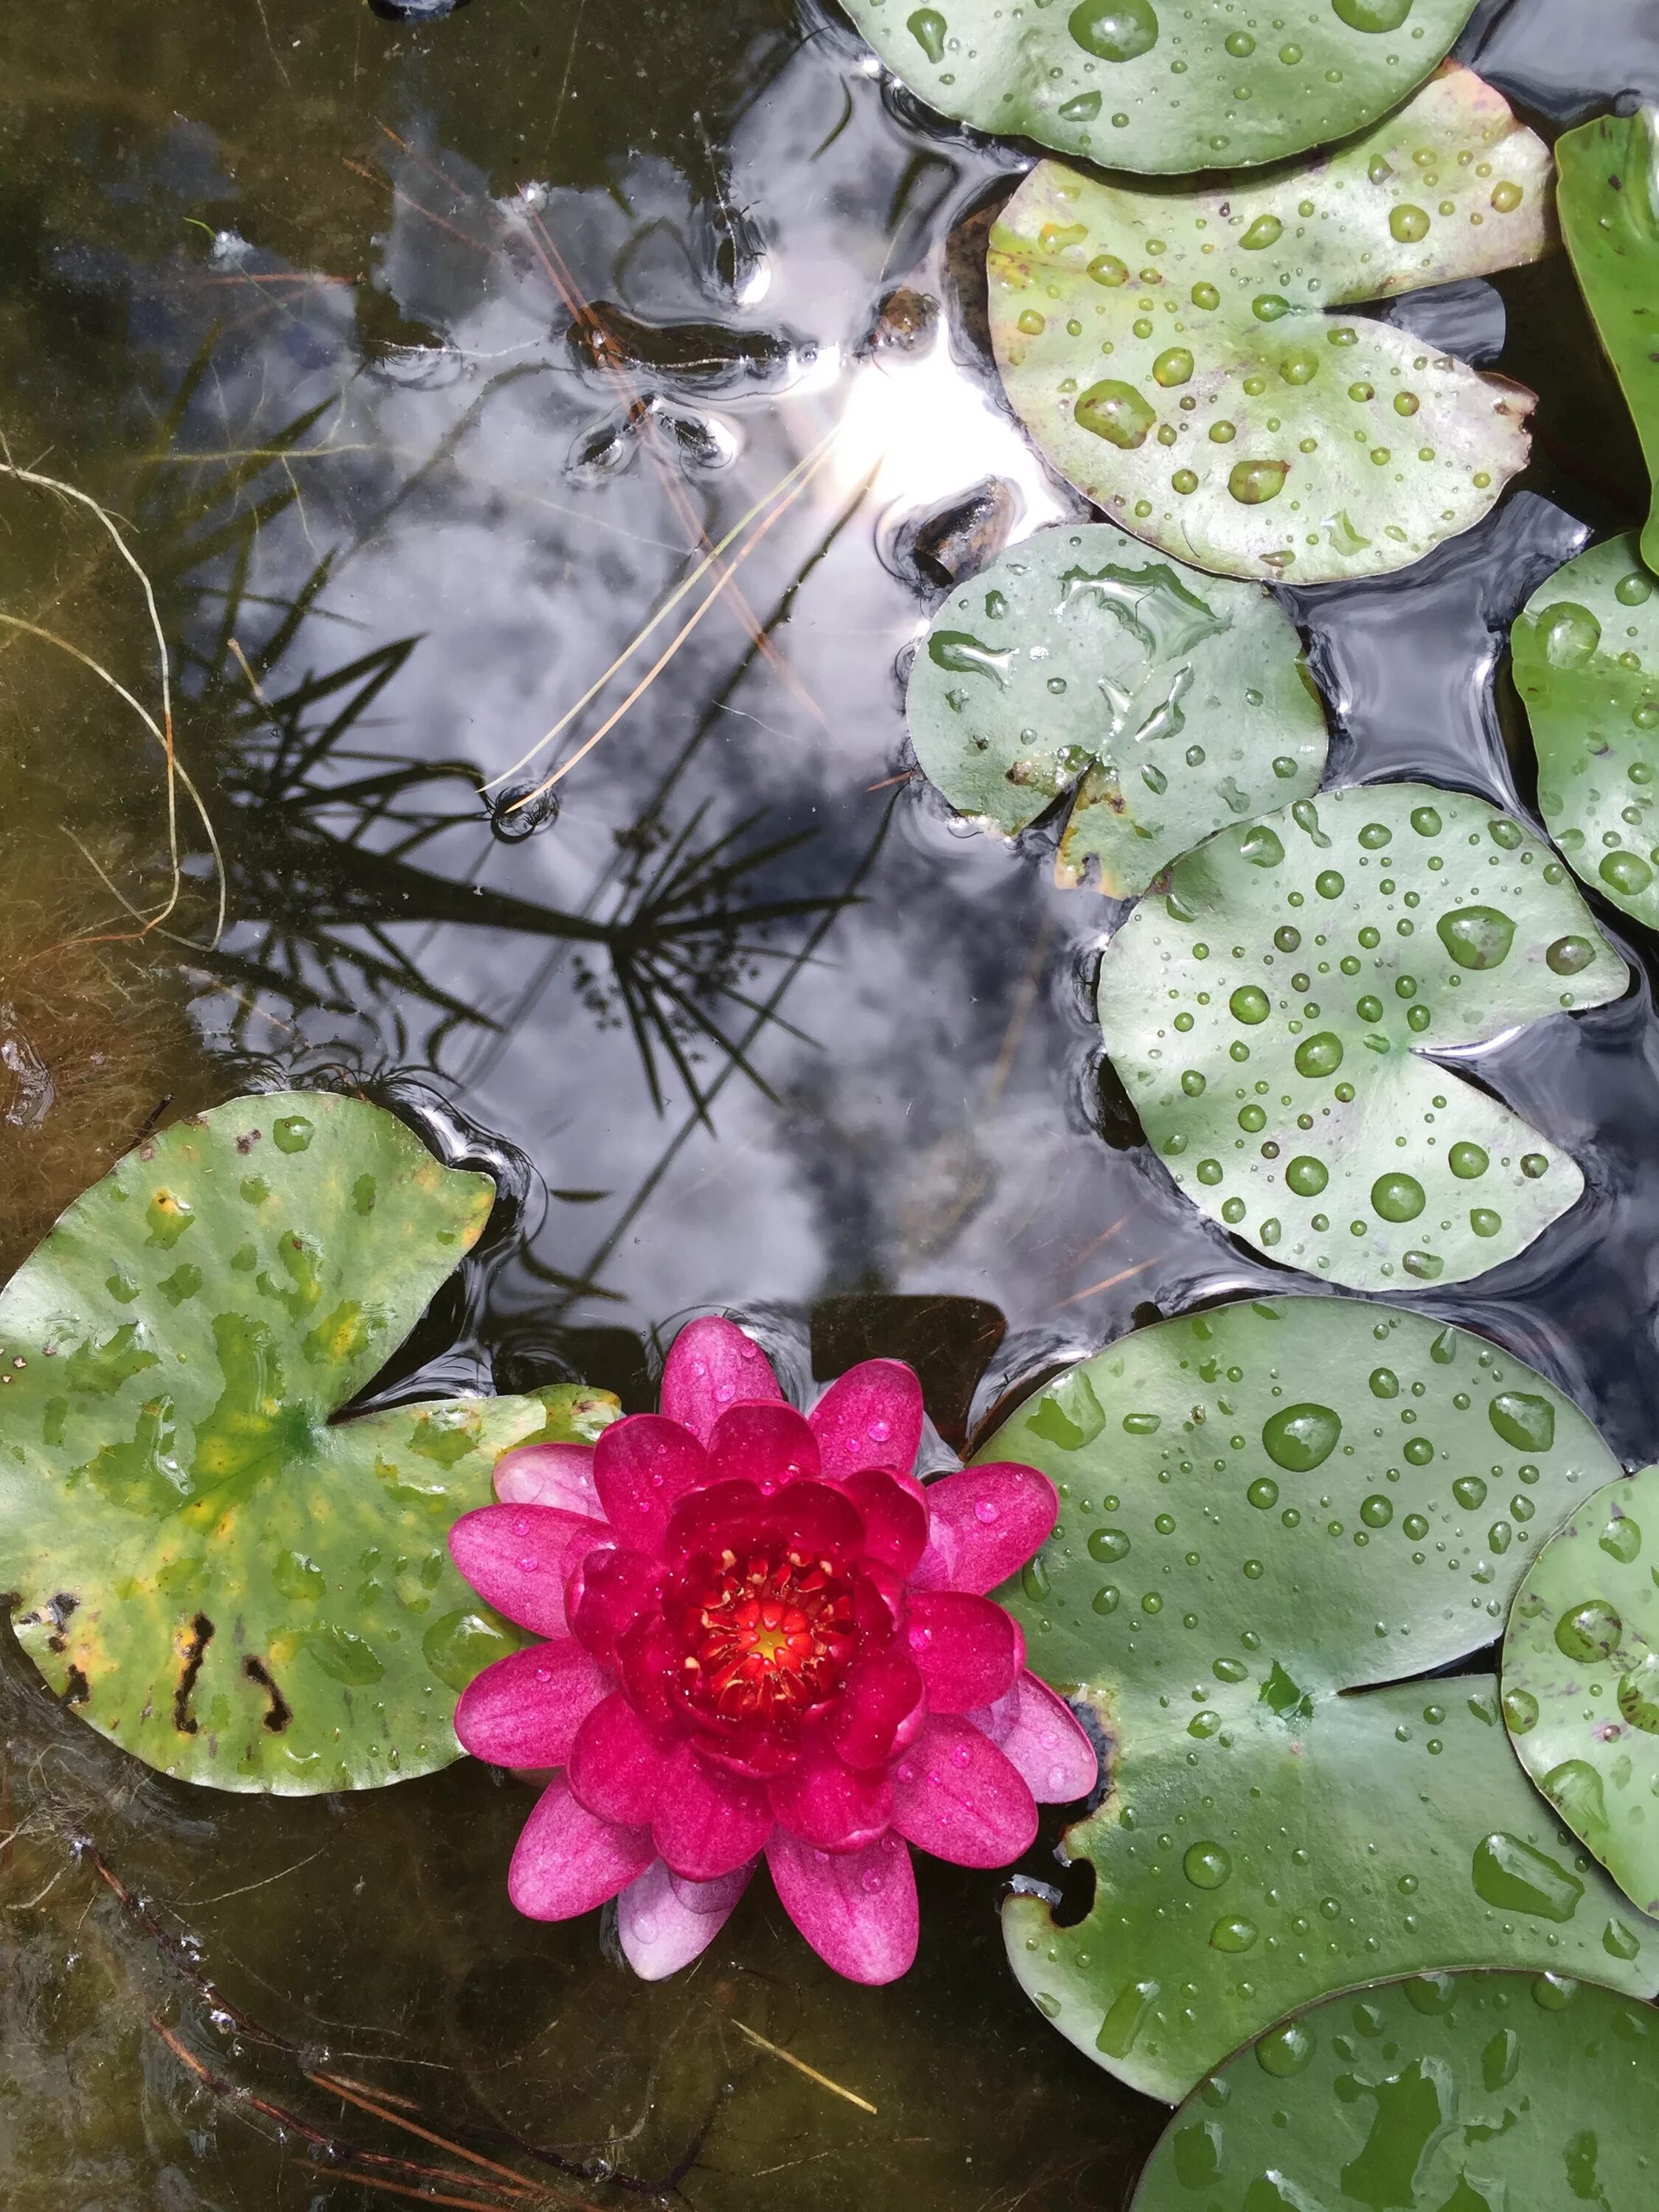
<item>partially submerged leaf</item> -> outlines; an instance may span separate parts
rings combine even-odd
[[[1021,1618],[1033,1667],[1099,1715],[1111,1747],[1106,1799],[1064,1842],[1097,1875],[1091,1910],[1077,1925],[1057,1927],[1037,1897],[1015,1895],[1004,1908],[1005,1933],[1015,1974],[1041,2008],[1085,2053],[1135,2087],[1173,2100],[1245,2038],[1333,1989],[1380,1975],[1483,1963],[1591,1972],[1644,1994],[1659,1985],[1659,1931],[1631,1911],[1563,1831],[1510,1753],[1491,1677],[1403,1680],[1455,1662],[1492,1638],[1535,1538],[1617,1467],[1593,1426],[1562,1393],[1480,1338],[1366,1302],[1311,1297],[1237,1304],[1138,1331],[1044,1389],[981,1447],[983,1460],[1021,1459],[1049,1473],[1062,1494],[1061,1519],[1043,1553],[1000,1595]],[[1614,1917],[1629,1936],[1610,1954],[1603,1934]]]
[[[1525,2212],[1583,2203],[1600,2212],[1646,2212],[1654,2195],[1650,2117],[1659,2094],[1659,2025],[1651,2011],[1616,1990],[1553,1975],[1435,1974],[1350,1991],[1285,2021],[1218,2066],[1173,2119],[1143,2173],[1132,2212],[1323,2212],[1324,2207],[1422,2208],[1422,2212]]]
[[[1650,1468],[1586,1500],[1541,1550],[1516,1595],[1504,1648],[1504,1715],[1522,1762],[1560,1814],[1629,1895],[1648,1912],[1659,1912],[1659,1828],[1653,1814],[1659,1799],[1659,1592],[1653,1571],[1659,1558],[1659,1468]]]
[[[1340,790],[1217,835],[1170,870],[1166,894],[1146,898],[1108,946],[1099,971],[1097,1008],[1106,1045],[1151,1142],[1181,1188],[1206,1213],[1279,1259],[1338,1283],[1370,1288],[1463,1279],[1516,1255],[1577,1200],[1583,1184],[1578,1166],[1498,1101],[1422,1054],[1482,1042],[1559,1010],[1593,1006],[1620,994],[1628,977],[1557,860],[1518,823],[1476,798],[1403,782]]]
[[[1526,459],[1531,394],[1441,354],[1402,328],[1332,311],[1537,259],[1549,240],[1550,157],[1498,94],[1467,70],[1449,65],[1404,109],[1334,155],[1267,179],[1158,192],[1106,183],[1048,161],[1032,171],[993,228],[988,260],[993,338],[1010,399],[1048,459],[1124,528],[1181,559],[1228,574],[1315,584],[1401,568],[1480,520]]]
[[[1659,768],[1659,583],[1644,565],[1638,538],[1631,533],[1591,549],[1565,565],[1536,592],[1516,621],[1512,633],[1514,678],[1530,721],[1539,763],[1539,805],[1556,842],[1577,873],[1620,908],[1651,926],[1659,926],[1659,828],[1653,782]]]
[[[488,1502],[495,1457],[528,1440],[592,1438],[617,1410],[607,1395],[568,1386],[531,1396],[409,1404],[337,1423],[331,1418],[380,1370],[485,1224],[495,1195],[490,1178],[445,1168],[394,1115],[343,1096],[290,1093],[240,1098],[149,1139],[68,1210],[0,1296],[0,1588],[12,1594],[17,1636],[53,1689],[103,1734],[166,1773],[222,1788],[303,1792],[361,1787],[425,1773],[460,1756],[451,1719],[455,1695],[486,1662],[523,1640],[477,1602],[449,1562],[447,1532],[460,1511]]]
[[[1155,556],[1109,526],[1048,529],[1014,547],[944,603],[915,656],[905,711],[920,765],[955,807],[1010,835],[1026,826],[1066,790],[1078,793],[1056,868],[1061,884],[1074,884],[1093,858],[1102,891],[1121,897],[1141,890],[1180,853],[1223,823],[1316,791],[1327,754],[1326,725],[1291,622],[1262,587],[1208,577]]]
[[[909,0],[847,0],[848,13],[894,71],[939,110],[992,132],[1021,135],[1109,168],[1153,173],[1237,167],[1277,161],[1352,133],[1395,106],[1443,59],[1474,12],[1474,0],[1283,0],[1269,21],[1177,6],[1176,0],[948,0],[918,8]]]
[[[1602,116],[1557,141],[1561,225],[1570,258],[1604,348],[1624,390],[1656,487],[1654,510],[1642,540],[1648,566],[1659,568],[1659,108],[1649,104],[1630,117]]]

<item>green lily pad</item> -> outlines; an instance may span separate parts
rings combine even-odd
[[[1176,855],[1223,823],[1316,791],[1328,750],[1325,720],[1291,621],[1261,586],[1213,578],[1158,558],[1113,527],[1048,529],[1012,548],[943,605],[915,658],[905,707],[919,764],[954,806],[1010,836],[1028,825],[1066,790],[1077,793],[1057,861],[1058,881],[1074,887],[1093,860],[1102,892],[1122,897],[1142,890]]]
[[[1467,70],[1449,66],[1403,110],[1330,157],[1267,178],[1158,192],[1103,182],[1049,161],[1032,171],[992,229],[988,261],[993,339],[1009,399],[1048,458],[1121,526],[1179,559],[1226,574],[1313,584],[1384,573],[1407,565],[1481,519],[1528,456],[1530,393],[1450,358],[1404,329],[1338,310],[1536,259],[1549,242],[1548,153],[1494,92]]]
[[[920,8],[908,0],[846,0],[852,18],[899,77],[941,112],[991,132],[1021,135],[1109,168],[1151,173],[1237,167],[1280,160],[1356,131],[1401,102],[1442,60],[1472,15],[1475,0],[1283,0],[1269,19],[1235,13],[1231,28],[1211,10],[1180,7],[1175,0],[950,0]]]
[[[1653,785],[1659,765],[1659,583],[1643,563],[1638,540],[1632,533],[1592,548],[1564,566],[1539,589],[1516,621],[1512,633],[1514,678],[1530,720],[1538,759],[1540,808],[1560,849],[1577,874],[1623,910],[1651,927],[1659,925],[1659,833]]]
[[[294,1093],[240,1098],[147,1141],[69,1209],[0,1295],[0,1570],[19,1639],[54,1691],[101,1733],[168,1775],[223,1788],[296,1793],[368,1786],[425,1773],[460,1756],[451,1722],[456,1692],[490,1659],[519,1646],[520,1635],[481,1606],[449,1563],[446,1536],[459,1512],[489,1501],[495,1459],[514,1443],[594,1437],[617,1411],[608,1395],[571,1386],[525,1397],[409,1404],[337,1423],[331,1417],[372,1381],[483,1229],[494,1200],[489,1177],[446,1169],[394,1115],[343,1096]]]
[[[1060,1521],[1042,1553],[999,1595],[1021,1619],[1034,1668],[1097,1713],[1110,1746],[1106,1798],[1064,1841],[1096,1874],[1092,1908],[1077,1925],[1057,1927],[1039,1897],[1016,1894],[1004,1908],[1005,1936],[1017,1978],[1064,2035],[1131,2085],[1173,2101],[1238,2044],[1336,1987],[1397,1973],[1486,1964],[1589,1972],[1644,1994],[1659,1985],[1659,1930],[1631,1909],[1559,1824],[1510,1753],[1491,1677],[1405,1680],[1458,1660],[1493,1638],[1535,1540],[1617,1466],[1586,1417],[1544,1380],[1478,1337],[1365,1302],[1312,1297],[1229,1305],[1139,1331],[1045,1388],[981,1448],[983,1459],[1021,1459],[1048,1472],[1062,1494]]]
[[[1624,391],[1652,476],[1659,488],[1659,108],[1648,105],[1629,118],[1602,117],[1559,137],[1555,150],[1559,173],[1559,212],[1568,253],[1601,341]],[[1656,488],[1653,514],[1642,539],[1648,567],[1659,568],[1659,493]]]
[[[1579,1168],[1500,1103],[1421,1054],[1480,1043],[1561,1008],[1585,1008],[1619,996],[1628,978],[1557,859],[1519,823],[1477,799],[1421,784],[1349,787],[1220,833],[1175,865],[1164,895],[1145,899],[1106,949],[1097,994],[1104,1042],[1150,1140],[1183,1191],[1208,1214],[1279,1260],[1356,1288],[1463,1279],[1518,1253],[1581,1195]]]
[[[1633,1900],[1659,1913],[1659,1468],[1651,1467],[1586,1500],[1540,1551],[1517,1593],[1504,1647],[1504,1716],[1522,1763],[1563,1818]]]
[[[1421,2208],[1421,2212],[1534,2212],[1583,2203],[1597,2212],[1646,2212],[1655,2199],[1651,2115],[1659,2089],[1659,2016],[1617,1990],[1546,1975],[1467,1973],[1418,1978],[1345,1993],[1284,2023],[1219,2067],[1176,2117],[1146,2166],[1133,2212],[1323,2212],[1323,2207]]]

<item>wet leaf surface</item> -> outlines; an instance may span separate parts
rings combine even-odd
[[[1626,1905],[1528,1784],[1508,1748],[1490,1675],[1425,1680],[1492,1639],[1537,1537],[1616,1465],[1589,1422],[1542,1378],[1471,1334],[1356,1300],[1291,1298],[1231,1305],[1141,1330],[1048,1385],[981,1448],[1043,1468],[1062,1491],[1062,1522],[1039,1559],[1000,1594],[1025,1626],[1032,1665],[1097,1711],[1112,1751],[1107,1796],[1064,1846],[1095,1870],[1092,1908],[1075,1925],[1056,1926],[1040,1898],[1015,1895],[1003,1911],[1011,1962],[1022,1984],[1064,2035],[1125,2081],[1175,2100],[1241,2041],[1334,1988],[1390,1973],[1479,1964],[1592,1973],[1645,1995],[1659,1984],[1659,1931]]]
[[[989,255],[991,322],[998,362],[1013,407],[1050,460],[1124,528],[1180,559],[1224,574],[1311,585],[1403,568],[1480,520],[1527,459],[1530,394],[1502,380],[1481,375],[1401,327],[1334,311],[1536,260],[1548,246],[1551,169],[1546,148],[1472,72],[1449,65],[1404,109],[1334,155],[1261,180],[1161,192],[1102,182],[1051,161],[1038,165],[993,227]]]
[[[1161,0],[1062,0],[1055,6],[997,6],[993,0],[941,0],[941,6],[911,7],[910,0],[848,0],[848,13],[896,73],[937,108],[991,132],[1016,133],[1109,168],[1152,173],[1236,167],[1283,159],[1358,130],[1403,100],[1443,58],[1474,10],[1472,0],[1291,0],[1267,21],[1224,18]]]
[[[1642,560],[1639,541],[1632,532],[1595,547],[1565,565],[1533,595],[1512,630],[1514,679],[1528,715],[1538,758],[1540,807],[1557,843],[1577,874],[1618,907],[1651,927],[1659,924],[1659,880],[1655,877],[1659,832],[1652,787],[1659,761],[1659,586]]]
[[[1579,1167],[1498,1101],[1424,1055],[1479,1043],[1550,1013],[1605,1003],[1626,988],[1626,969],[1600,933],[1559,862],[1514,819],[1467,795],[1404,782],[1340,790],[1218,836],[1175,866],[1165,894],[1146,899],[1106,949],[1097,999],[1105,1043],[1152,1146],[1184,1193],[1223,1225],[1282,1261],[1347,1285],[1380,1288],[1470,1278],[1522,1250],[1580,1196]]]
[[[1653,2198],[1653,2161],[1648,2119],[1659,2084],[1659,2014],[1613,1990],[1554,1977],[1462,1973],[1423,1977],[1347,1993],[1278,2027],[1220,2066],[1175,2117],[1133,2196],[1134,2212],[1302,2212],[1340,2202],[1372,2208],[1435,2207],[1437,2212],[1502,2212],[1502,2208],[1586,2203],[1605,2212],[1640,2212]]]
[[[1065,793],[1076,793],[1056,866],[1060,882],[1075,884],[1092,866],[1101,891],[1121,897],[1143,890],[1164,866],[1215,828],[1316,791],[1327,754],[1324,718],[1291,621],[1261,587],[1213,578],[1158,558],[1115,529],[1103,526],[1046,531],[1018,544],[943,604],[916,653],[905,702],[910,733],[921,766],[955,807],[1010,835],[1026,826]]]
[[[1659,481],[1659,108],[1649,104],[1629,117],[1604,116],[1558,140],[1560,221],[1569,254],[1605,350],[1611,359],[1641,439],[1650,476]],[[1656,513],[1644,534],[1643,547],[1649,567],[1659,567],[1659,499],[1656,494]]]
[[[524,1640],[478,1603],[449,1564],[445,1539],[458,1512],[489,1501],[494,1460],[510,1445],[544,1437],[592,1437],[615,1413],[606,1396],[568,1385],[531,1397],[414,1402],[337,1422],[332,1417],[373,1380],[483,1228],[495,1196],[489,1178],[444,1168],[404,1124],[379,1108],[331,1094],[287,1092],[234,1100],[146,1141],[67,1212],[0,1296],[4,1448],[0,1453],[0,1569],[20,1640],[57,1693],[100,1732],[167,1774],[226,1789],[302,1792],[362,1787],[425,1773],[460,1756],[451,1719],[455,1696],[484,1664]]]
[[[1516,1595],[1504,1650],[1504,1713],[1516,1751],[1534,1781],[1630,1897],[1650,1912],[1659,1909],[1659,1837],[1654,1833],[1650,1811],[1659,1793],[1659,1594],[1653,1567],[1659,1553],[1659,1468],[1650,1468],[1586,1500],[1541,1550]]]

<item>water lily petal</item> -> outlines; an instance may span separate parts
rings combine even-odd
[[[888,1984],[904,1973],[915,1959],[919,1931],[919,1915],[914,1875],[908,1850],[891,1832],[857,1853],[830,1853],[817,1848],[779,1828],[767,1846],[767,1860],[780,1900],[804,1938],[833,1969],[850,1980],[870,1985]]]
[[[983,1595],[1024,1565],[1047,1539],[1059,1514],[1058,1493],[1046,1474],[1016,1462],[969,1467],[927,1486],[925,1492],[930,1516],[930,1542],[913,1579],[918,1587],[963,1590]]]
[[[654,1811],[653,1833],[658,1851],[674,1872],[696,1881],[711,1881],[731,1873],[759,1852],[773,1826],[773,1817],[764,1789],[707,1763],[687,1744],[673,1753]]]
[[[931,1711],[960,1714],[991,1704],[1013,1687],[1024,1662],[1024,1638],[1012,1617],[988,1599],[960,1591],[910,1592],[903,1640],[921,1674]]]
[[[921,1442],[923,1415],[922,1391],[915,1372],[902,1362],[879,1359],[861,1363],[834,1382],[807,1417],[819,1441],[823,1474],[837,1480],[866,1468],[881,1468],[904,1476],[911,1472]]]
[[[782,1392],[769,1360],[756,1343],[732,1322],[713,1316],[690,1323],[678,1334],[665,1363],[660,1396],[662,1415],[685,1426],[707,1446],[720,1415],[736,1403],[781,1400]]]
[[[599,1519],[604,1516],[593,1480],[594,1447],[591,1444],[550,1443],[522,1446],[505,1453],[495,1463],[493,1479],[496,1497],[504,1503],[531,1504],[556,1507]]]
[[[817,1477],[821,1459],[817,1438],[805,1417],[792,1406],[781,1402],[736,1406],[720,1415],[708,1445],[711,1480],[749,1480],[766,1493],[797,1480]]]
[[[658,1415],[641,1414],[627,1417],[605,1431],[595,1447],[594,1482],[605,1512],[618,1542],[652,1553],[659,1548],[675,1499],[708,1480],[706,1455],[697,1438],[677,1422]]]
[[[637,1623],[655,1614],[660,1600],[663,1577],[654,1560],[638,1551],[609,1548],[588,1553],[570,1577],[566,1594],[566,1610],[570,1629],[601,1664],[617,1666],[618,1643]]]
[[[568,1637],[559,1637],[492,1662],[463,1692],[455,1714],[455,1730],[465,1749],[475,1757],[502,1766],[522,1768],[555,1767],[565,1762],[580,1725],[605,1693],[605,1681],[586,1650]]]
[[[1010,1692],[989,1706],[963,1716],[984,1733],[1021,1775],[1038,1803],[1066,1803],[1088,1796],[1098,1780],[1098,1759],[1092,1742],[1064,1702],[1030,1671],[1024,1670]]]
[[[569,1752],[567,1775],[573,1793],[582,1806],[599,1819],[627,1826],[648,1824],[660,1802],[670,1755],[623,1695],[613,1693],[604,1698],[584,1718]]]
[[[709,1882],[692,1882],[673,1874],[659,1857],[618,1896],[618,1934],[623,1950],[636,1974],[648,1982],[661,1979],[688,1964],[705,1949],[729,1917],[755,1871],[753,1861],[732,1874]]]
[[[544,1791],[520,1835],[508,1872],[508,1894],[515,1907],[527,1917],[544,1920],[567,1919],[602,1904],[636,1878],[654,1856],[648,1828],[620,1826],[597,1819],[578,1802],[562,1774]]]
[[[833,1851],[860,1850],[878,1839],[890,1824],[892,1790],[884,1768],[855,1768],[841,1759],[826,1741],[810,1744],[795,1768],[770,1784],[771,1809],[781,1825],[811,1844]]]
[[[866,1554],[902,1577],[908,1575],[922,1557],[928,1541],[929,1522],[927,1504],[920,1486],[881,1470],[861,1470],[847,1478],[841,1486],[858,1508],[865,1526]]]
[[[851,1665],[841,1700],[827,1723],[826,1734],[841,1757],[853,1765],[863,1767],[883,1765],[915,1733],[926,1712],[925,1694],[921,1674],[911,1660],[900,1651],[890,1650],[862,1653]]]
[[[495,1504],[463,1515],[449,1531],[449,1549],[458,1570],[485,1601],[509,1620],[537,1633],[552,1638],[566,1631],[565,1583],[572,1569],[585,1554],[613,1540],[604,1522],[548,1506]]]
[[[778,1539],[808,1551],[856,1556],[865,1544],[864,1522],[856,1507],[842,1491],[822,1480],[793,1480],[768,1498],[750,1481],[714,1483],[680,1500],[671,1517],[663,1547],[668,1557],[682,1559]]]
[[[895,1829],[919,1847],[954,1863],[989,1869],[1006,1865],[1028,1848],[1036,1832],[1037,1814],[1033,1796],[1018,1771],[978,1729],[962,1717],[931,1715],[893,1769]]]

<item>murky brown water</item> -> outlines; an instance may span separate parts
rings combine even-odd
[[[873,1351],[916,1358],[949,1443],[1016,1377],[1097,1346],[1137,1317],[1274,1279],[1182,1204],[1101,1079],[1082,987],[1113,911],[1052,887],[1046,832],[1007,852],[963,831],[905,778],[901,659],[953,573],[1079,503],[1047,475],[1002,409],[976,333],[975,219],[1030,158],[942,125],[883,81],[857,37],[817,0],[666,0],[625,12],[578,0],[479,0],[447,22],[399,29],[351,0],[60,0],[0,24],[0,421],[13,461],[72,482],[126,519],[155,586],[179,687],[179,739],[226,855],[231,927],[216,949],[207,838],[185,809],[175,936],[134,934],[169,882],[160,750],[82,653],[151,705],[157,682],[142,598],[92,517],[0,479],[4,610],[35,626],[0,635],[5,894],[0,913],[0,1265],[15,1266],[63,1205],[153,1121],[275,1078],[355,1083],[417,1114],[447,1151],[493,1163],[509,1195],[488,1255],[403,1361],[461,1386],[580,1376],[647,1403],[657,1346],[690,1310],[732,1305],[762,1322],[799,1384]],[[1024,2005],[1002,1962],[994,1878],[928,1865],[918,1969],[881,1993],[836,1984],[757,1887],[689,1979],[645,1990],[600,1951],[593,1921],[545,1929],[514,1918],[501,1879],[527,1798],[475,1766],[350,1801],[251,1802],[167,1785],[60,1714],[9,1652],[0,1856],[0,2201],[21,2212],[385,2203],[328,2170],[331,2145],[393,2152],[390,2126],[306,2081],[320,2063],[418,2102],[427,2124],[545,2181],[550,2202],[745,2208],[911,2203],[931,2212],[1054,2212],[1121,2203],[1161,2117],[1085,2063]],[[1513,612],[1551,568],[1642,510],[1635,445],[1562,261],[1398,307],[1541,392],[1535,465],[1486,525],[1394,582],[1290,596],[1340,723],[1334,781],[1409,774],[1525,800],[1529,756],[1494,665]],[[1480,1060],[1480,1076],[1586,1162],[1589,1197],[1519,1261],[1425,1305],[1486,1329],[1575,1392],[1632,1464],[1659,1456],[1654,1332],[1659,1076],[1647,949],[1612,928],[1643,980],[1619,1006],[1546,1023]],[[793,495],[660,677],[561,785],[558,818],[510,842],[481,796],[604,672],[714,542],[781,484]],[[1659,22],[1645,0],[1511,0],[1464,50],[1547,129],[1659,81]],[[763,2054],[747,2027],[875,2105],[865,2112]],[[626,684],[571,722],[567,742],[594,733]],[[448,2194],[495,2203],[482,2167]]]

